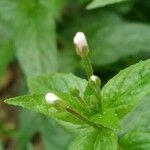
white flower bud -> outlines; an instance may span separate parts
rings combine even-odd
[[[59,100],[59,97],[53,93],[47,93],[45,96],[45,98],[46,102],[50,104],[54,104],[55,102]]]
[[[96,81],[98,77],[94,75],[93,74],[90,78],[93,82],[97,82]]]
[[[45,95],[45,99],[47,103],[52,105],[58,110],[65,110],[68,106],[65,101],[64,101],[59,97],[53,93],[48,93]]]
[[[74,43],[76,47],[76,51],[77,55],[82,56],[80,57],[84,57],[87,56],[89,51],[87,41],[85,36],[83,32],[77,32],[74,38]]]
[[[74,44],[78,46],[79,49],[82,49],[84,47],[82,46],[87,46],[87,41],[85,36],[83,32],[77,32],[74,38]]]
[[[94,84],[98,86],[100,86],[101,82],[101,80],[99,79],[100,78],[94,75],[93,75],[91,76],[89,81],[91,85]]]

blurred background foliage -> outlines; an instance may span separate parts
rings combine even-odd
[[[83,31],[87,36],[90,49],[90,55],[94,69],[95,74],[101,77],[103,85],[105,83],[120,70],[142,60],[150,58],[150,0],[131,0],[125,1],[104,7],[100,7],[90,10],[86,9],[91,0],[78,0],[74,1],[70,0],[0,0],[0,104],[0,150],[6,149],[10,150],[17,149],[24,150],[28,149],[30,150],[34,149],[39,150],[45,149],[60,150],[66,150],[73,137],[67,130],[58,125],[53,121],[42,115],[26,110],[5,105],[2,101],[6,98],[18,95],[21,95],[28,92],[26,81],[27,77],[35,76],[47,73],[60,72],[71,72],[84,78],[85,76],[81,66],[80,58],[75,55],[74,46],[72,40],[73,37],[77,31]]]

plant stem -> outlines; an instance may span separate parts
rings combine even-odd
[[[83,59],[83,63],[86,73],[88,79],[90,79],[91,75],[93,75],[93,69],[91,63],[91,62],[88,56],[86,56],[81,59]]]
[[[82,106],[86,106],[87,105],[85,101],[79,96],[77,96],[77,98],[81,104]]]
[[[77,118],[90,125],[91,126],[93,126],[95,128],[100,128],[103,126],[99,125],[98,125],[92,122],[85,117],[75,110],[69,107],[65,109],[67,110],[66,111],[70,113]]]
[[[99,101],[98,100],[99,111],[102,111],[102,105],[101,92],[102,91],[98,90],[96,92],[96,97],[97,97]]]

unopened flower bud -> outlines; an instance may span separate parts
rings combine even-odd
[[[77,56],[78,54],[80,57],[84,57],[87,56],[89,51],[87,41],[85,36],[83,32],[77,32],[74,38],[74,42],[76,49]]]
[[[99,79],[100,78],[94,75],[93,74],[90,78],[89,83],[92,85],[100,86],[101,84],[101,80]]]
[[[98,111],[98,100],[94,95],[90,95],[92,96],[89,96],[89,105],[92,110],[97,111]]]
[[[56,109],[60,110],[64,110],[68,107],[66,103],[64,102],[66,101],[64,101],[56,95],[53,93],[48,93],[45,95],[45,99],[47,103],[53,105]]]
[[[54,104],[58,99],[59,101],[59,97],[53,93],[47,93],[45,97],[46,102],[50,104]]]
[[[70,92],[73,96],[78,97],[80,94],[79,90],[75,87],[71,87],[70,90]]]

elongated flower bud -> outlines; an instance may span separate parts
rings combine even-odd
[[[88,55],[89,50],[86,38],[83,32],[77,32],[74,38],[74,44],[75,44],[77,56],[78,54],[80,57],[84,57]]]
[[[68,107],[66,103],[64,102],[66,101],[64,101],[56,95],[53,93],[48,93],[45,95],[45,99],[47,103],[53,105],[56,109],[60,110],[64,110]]]

